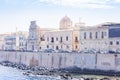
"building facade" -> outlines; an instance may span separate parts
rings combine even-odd
[[[80,51],[87,52],[92,52],[90,53],[95,52],[107,53],[108,51],[108,45],[109,47],[108,38],[108,28],[106,27],[101,26],[97,27],[92,27],[80,28]]]
[[[36,21],[31,21],[30,27],[29,30],[29,36],[27,42],[27,50],[30,51],[45,51],[47,49],[51,49],[56,51],[56,52],[61,50],[70,52],[75,51],[79,52],[98,53],[107,53],[111,51],[118,52],[120,51],[120,34],[119,36],[120,28],[120,24],[118,24],[114,23],[114,25],[110,23],[108,24],[103,24],[95,26],[85,26],[84,23],[78,23],[73,26],[72,21],[69,17],[65,16],[60,21],[59,28],[58,30],[50,29],[44,29],[39,27],[36,23]]]
[[[0,34],[0,50],[4,50],[4,38],[10,34],[7,33],[5,34]]]
[[[73,35],[72,34],[72,30],[66,30],[68,31],[64,30],[57,30],[59,31],[54,31],[46,32],[44,36],[45,40],[45,45],[46,43],[45,47],[46,45],[45,49],[52,49],[57,51],[58,50],[71,51],[72,51],[72,39]]]
[[[105,23],[107,24],[103,24],[103,26],[107,26],[108,27],[108,31],[109,35],[108,34],[109,40],[109,52],[112,53],[110,52],[116,53],[114,52],[120,53],[120,23]]]
[[[27,37],[25,36],[26,35],[21,32],[16,32],[18,33],[15,33],[5,37],[4,40],[4,50],[9,51],[17,51],[15,50],[22,51],[26,51],[27,49]]]
[[[39,42],[38,31],[37,31],[39,27],[38,26],[36,23],[36,21],[31,21],[31,23],[29,29],[29,34],[27,44],[27,50],[30,51],[37,51],[38,50]]]

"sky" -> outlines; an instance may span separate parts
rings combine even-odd
[[[105,22],[115,22],[120,23],[120,0],[0,0],[0,34],[2,34],[8,32],[22,31],[28,31],[29,29],[30,21],[32,21],[36,20],[38,25],[42,28],[59,28],[59,21],[66,15],[74,22],[72,23],[77,23],[80,21],[86,23],[86,25],[94,26]]]

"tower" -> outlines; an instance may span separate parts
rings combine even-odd
[[[29,29],[29,33],[27,46],[27,50],[30,51],[37,51],[38,49],[39,44],[38,43],[38,36],[37,31],[38,27],[36,23],[36,21],[31,21]]]

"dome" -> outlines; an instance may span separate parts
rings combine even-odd
[[[71,22],[70,18],[67,16],[66,16],[62,18],[60,22]]]
[[[66,16],[64,17],[60,20],[60,29],[67,29],[72,27],[72,22],[70,18]]]

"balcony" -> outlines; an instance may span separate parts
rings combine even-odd
[[[77,43],[80,41],[76,40],[73,42]]]

